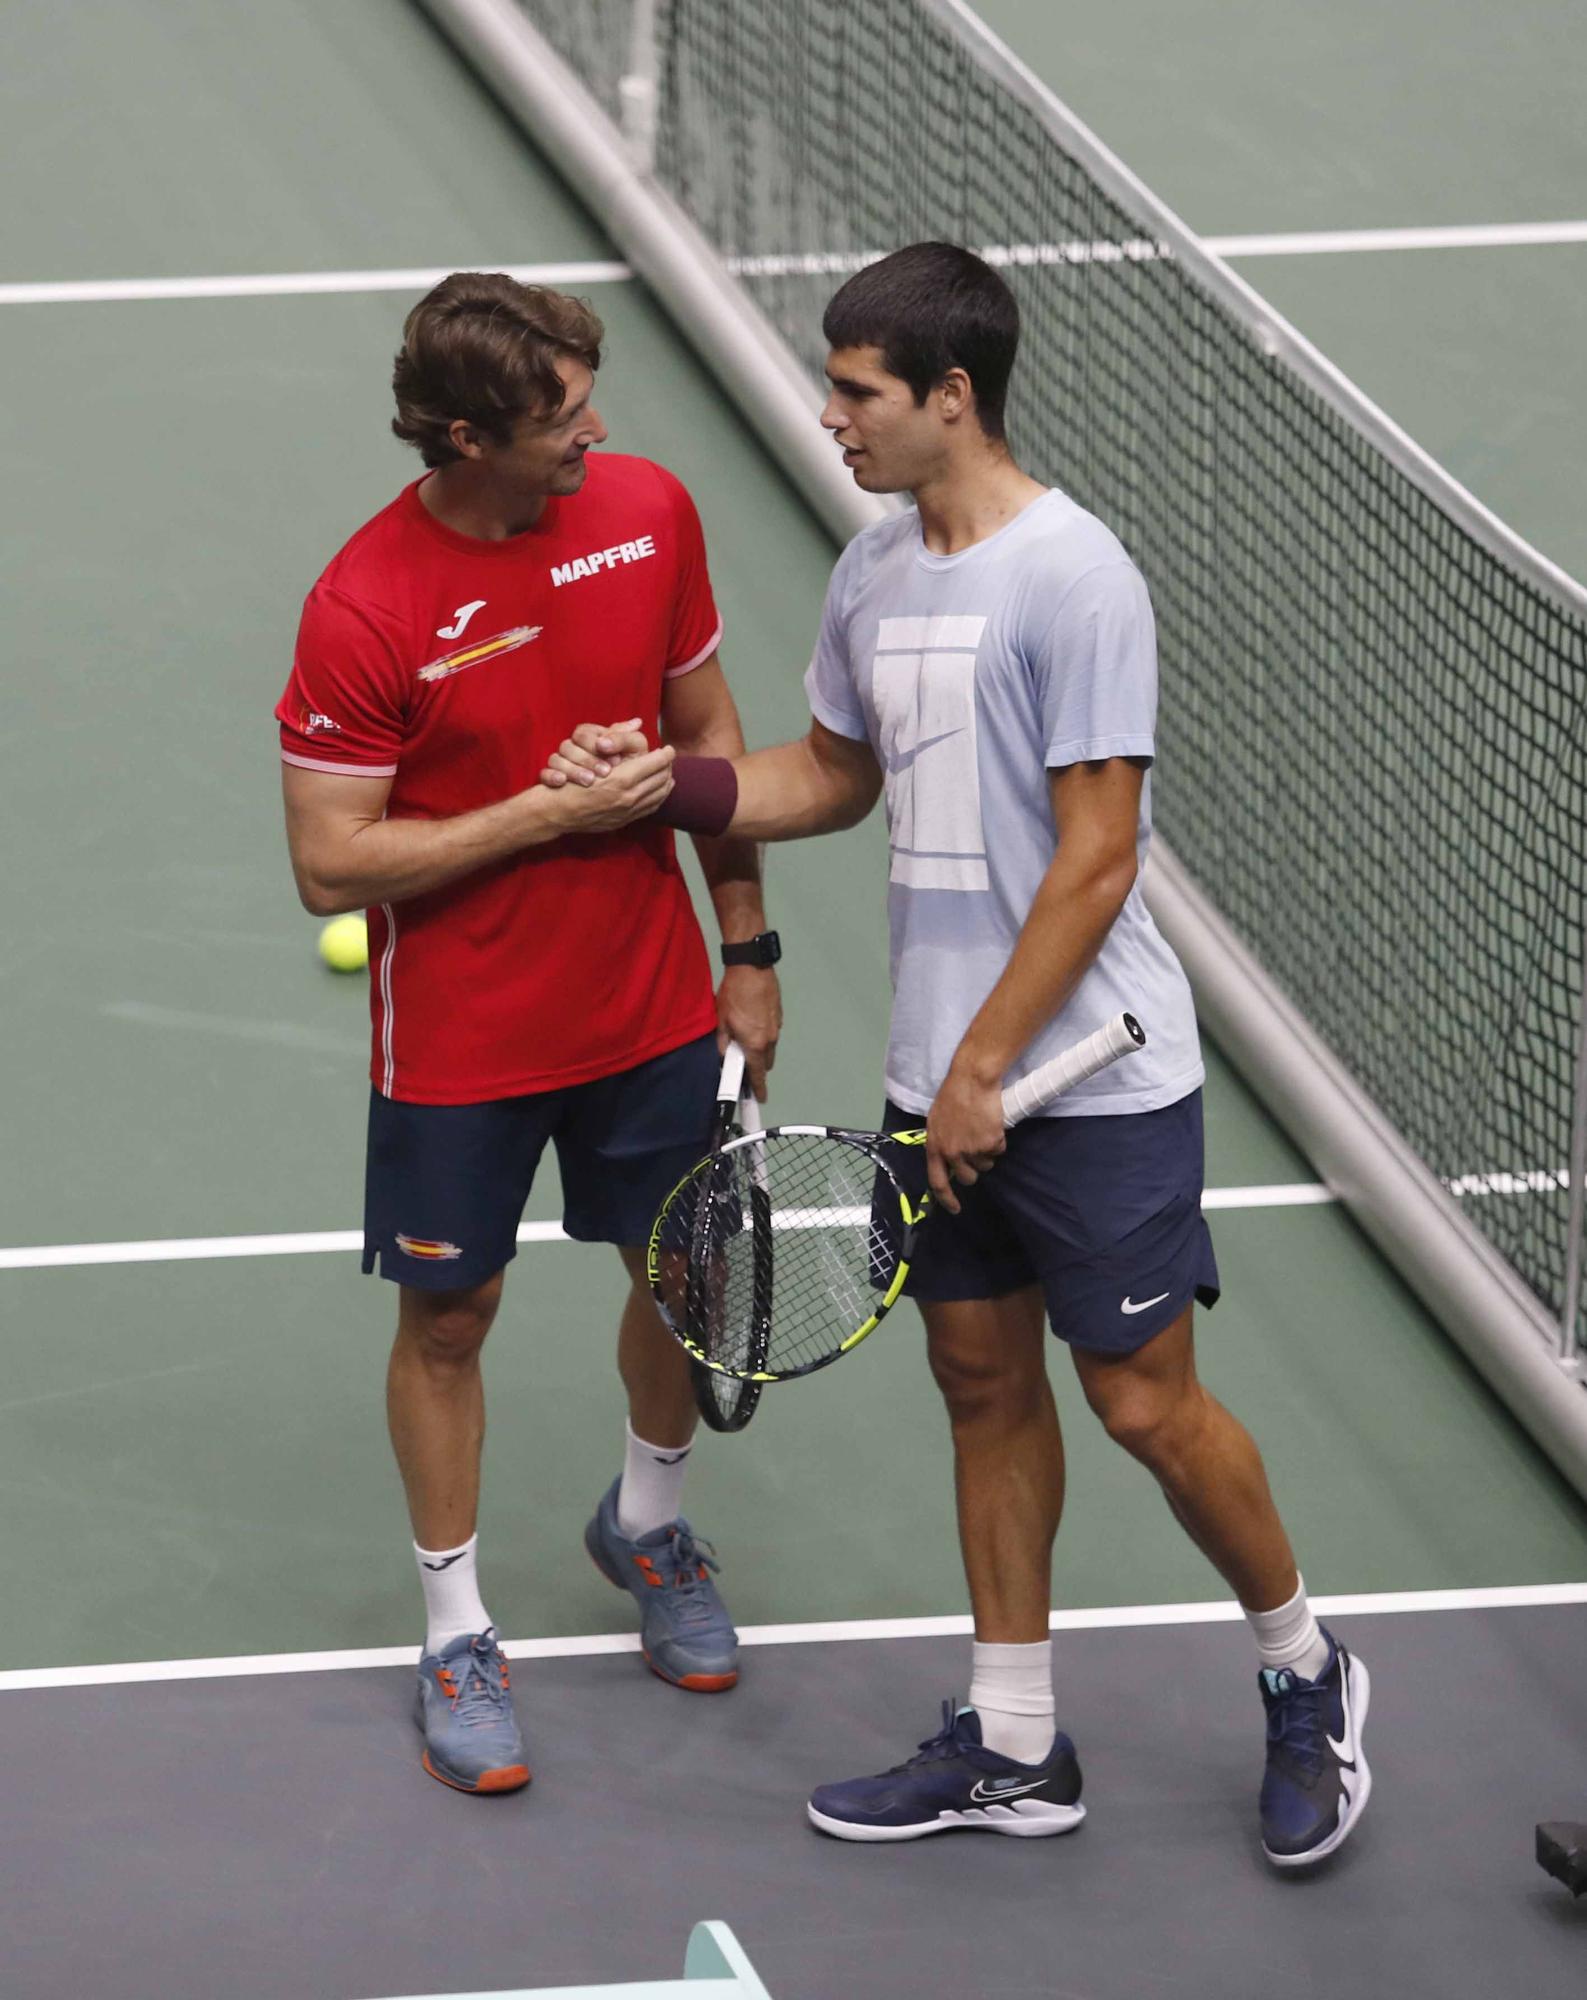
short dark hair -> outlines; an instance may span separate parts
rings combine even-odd
[[[502,273],[454,272],[433,289],[406,317],[402,347],[395,358],[392,384],[398,410],[391,427],[397,437],[417,447],[426,466],[434,467],[460,457],[447,435],[452,422],[463,420],[500,444],[508,441],[512,420],[526,411],[549,416],[560,408],[566,394],[554,361],[570,356],[598,369],[604,325],[587,303],[551,289],[526,284]]]
[[[1010,287],[987,262],[966,248],[945,242],[924,242],[905,247],[860,270],[833,296],[823,317],[823,331],[830,348],[878,346],[887,371],[907,382],[918,406],[952,368],[963,368],[974,389],[979,420],[987,437],[1000,441],[1005,435],[1004,405],[1020,336],[1019,308]]]

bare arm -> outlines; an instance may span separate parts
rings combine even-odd
[[[1005,1148],[1000,1092],[1003,1077],[1039,1030],[1063,1008],[1096,956],[1129,895],[1136,877],[1136,836],[1144,764],[1117,758],[1049,772],[1049,786],[1059,843],[1003,973],[965,1033],[929,1117],[928,1169],[934,1189],[948,1207],[957,1210],[948,1176],[970,1185]]]
[[[732,758],[744,755],[744,740],[736,705],[716,655],[664,685],[660,719],[665,738],[679,754]],[[761,852],[755,841],[730,832],[718,837],[694,835],[694,845],[711,898],[723,943],[744,943],[768,928],[762,890]],[[724,968],[717,995],[720,1030],[744,1048],[752,1088],[762,1100],[783,1022],[777,974],[770,968],[738,966]]]
[[[312,913],[323,916],[423,895],[495,861],[571,833],[610,830],[653,812],[671,789],[672,749],[668,747],[628,760],[600,792],[552,792],[539,784],[491,806],[443,820],[384,817],[391,779],[348,777],[282,764],[288,846],[301,901]]]
[[[882,787],[882,775],[869,742],[838,735],[812,716],[809,733],[801,739],[734,759],[739,795],[730,830],[761,841],[792,840],[841,830],[863,821],[874,805]]]
[[[867,816],[881,791],[882,775],[869,743],[837,735],[813,716],[809,733],[797,741],[732,758],[737,797],[728,834],[748,840],[767,841],[797,839],[844,829]],[[541,776],[546,786],[596,786],[623,760],[643,750],[645,743],[637,719],[613,725],[581,724],[553,755]]]
[[[1047,774],[1059,843],[1006,967],[962,1040],[954,1062],[980,1081],[998,1084],[1036,1033],[1062,1009],[1093,962],[1129,894],[1136,878],[1136,842],[1143,767],[1135,761],[1118,758],[1099,763],[1075,765]]]

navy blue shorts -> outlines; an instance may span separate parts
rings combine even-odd
[[[1146,1113],[1029,1119],[1010,1133],[1007,1151],[973,1187],[955,1187],[962,1207],[958,1217],[937,1207],[922,1231],[904,1294],[927,1303],[993,1298],[1040,1284],[1054,1334],[1072,1346],[1111,1355],[1134,1352],[1166,1327],[1194,1300],[1210,1308],[1219,1298],[1220,1285],[1210,1234],[1202,1214],[1203,1164],[1202,1098],[1199,1090],[1170,1106]],[[914,1198],[927,1187],[924,1148],[895,1149],[888,1161]],[[919,1128],[924,1119],[888,1102],[885,1130]]]
[[[554,1143],[563,1186],[564,1228],[574,1239],[642,1247],[665,1196],[709,1147],[721,1061],[712,1033],[621,1073],[557,1090],[462,1106],[415,1105],[371,1093],[366,1176],[364,1272],[379,1266],[382,1277],[428,1291],[471,1289],[500,1270],[515,1256],[517,1228],[546,1143]]]

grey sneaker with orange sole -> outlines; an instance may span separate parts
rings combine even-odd
[[[508,1663],[491,1630],[478,1634],[464,1634],[437,1653],[420,1658],[415,1716],[424,1739],[423,1765],[429,1774],[448,1786],[469,1793],[502,1793],[521,1789],[531,1781],[523,1740],[512,1708]]]
[[[635,1597],[641,1613],[641,1645],[645,1661],[660,1678],[689,1691],[718,1692],[733,1688],[738,1678],[738,1637],[712,1578],[718,1567],[711,1545],[696,1539],[687,1521],[679,1519],[632,1540],[623,1535],[617,1520],[616,1504],[619,1482],[613,1481],[585,1532],[586,1549],[603,1576]]]

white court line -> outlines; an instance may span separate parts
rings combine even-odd
[[[157,1263],[354,1252],[362,1249],[363,1237],[360,1230],[0,1247],[0,1271]],[[1321,1183],[1282,1183],[1205,1189],[1201,1206],[1207,1212],[1332,1205],[1339,1197]],[[1450,1192],[1458,1196],[1552,1193],[1568,1186],[1568,1171],[1562,1170],[1469,1174],[1444,1183]],[[559,1224],[549,1221],[522,1222],[515,1235],[519,1244],[570,1241]],[[815,1212],[793,1211],[784,1226],[808,1226]],[[830,1216],[849,1222],[860,1220],[860,1211],[833,1210]]]
[[[1202,1199],[1203,1211],[1230,1210],[1330,1204],[1339,1199],[1327,1185],[1299,1183],[1204,1189]]]
[[[292,1255],[358,1250],[364,1241],[360,1230],[309,1233],[29,1246],[0,1249],[0,1269],[30,1269]]]
[[[1210,236],[1201,239],[1207,251],[1228,259],[1441,249],[1515,247],[1587,243],[1587,220],[1546,223],[1441,226]],[[987,261],[1000,268],[1100,265],[1153,262],[1172,256],[1167,245],[1148,237],[1125,239],[1075,240],[974,246]],[[725,259],[729,271],[747,278],[843,275],[882,258],[884,249],[771,253]]]
[[[414,1665],[416,1648],[402,1647],[41,1668],[0,1672],[0,1692],[370,1669]],[[1587,1605],[1587,1582],[1322,1596],[1311,1599],[1314,1610],[1326,1617],[1338,1617]],[[768,1625],[739,1629],[740,1643],[747,1646],[844,1643],[880,1639],[970,1635],[974,1621],[966,1615]],[[1234,1601],[1217,1601],[1052,1611],[1049,1626],[1055,1632],[1107,1630],[1238,1622],[1244,1614]],[[507,1641],[502,1648],[512,1660],[599,1656],[637,1652],[641,1641],[633,1633]]]
[[[362,1250],[363,1236],[361,1230],[332,1231],[7,1247],[0,1248],[0,1271],[337,1253]],[[1312,1205],[1334,1201],[1332,1192],[1319,1184],[1280,1184],[1269,1186],[1205,1190],[1202,1205],[1208,1210]],[[548,1221],[522,1223],[516,1233],[519,1244],[570,1241],[559,1224]],[[841,1219],[849,1218],[849,1211],[833,1211]]]
[[[611,261],[569,261],[526,265],[503,264],[370,270],[0,284],[0,304],[47,304],[210,299],[429,290],[456,268],[497,269],[528,283],[563,286],[627,281],[633,274],[628,264]]]
[[[363,1249],[362,1230],[333,1231],[15,1247],[0,1249],[0,1270],[209,1260],[349,1252]],[[520,1224],[516,1234],[518,1243],[569,1241],[559,1224],[547,1221]]]
[[[1548,246],[1587,243],[1587,221],[1564,220],[1550,223],[1416,227],[1212,237],[1202,239],[1207,250],[1229,259],[1445,249]]]
[[[67,281],[0,284],[0,305],[20,305],[214,299],[427,291],[457,265],[414,268]],[[1230,259],[1443,249],[1549,246],[1587,243],[1587,221],[1562,220],[1558,222],[1318,231],[1204,237],[1203,244],[1211,253]],[[990,261],[1001,266],[1080,265],[1152,261],[1165,254],[1163,246],[1142,238],[1135,241],[1062,242],[979,246]],[[877,251],[787,252],[725,259],[736,276],[843,275],[887,254]],[[466,268],[502,270],[526,282],[560,286],[626,282],[636,275],[628,264],[617,261],[588,260],[531,264],[478,264]]]

